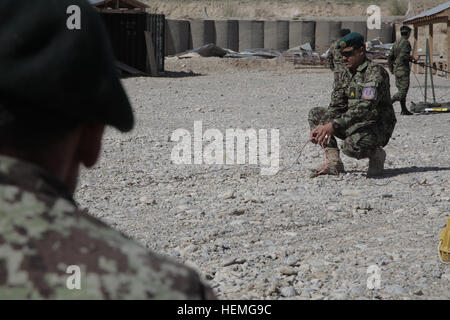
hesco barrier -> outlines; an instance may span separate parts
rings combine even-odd
[[[316,21],[289,21],[289,48],[296,47],[309,42],[314,51],[315,45],[315,35]]]
[[[380,40],[384,43],[391,43],[395,41],[395,29],[392,23],[387,23],[385,22],[381,24],[381,29],[368,29],[367,32],[367,38],[368,40],[372,40],[376,38],[380,38]]]
[[[166,30],[165,34],[166,46],[166,55],[172,55],[186,51],[192,49],[191,42],[190,23],[186,20],[166,20]]]
[[[192,42],[192,48],[198,48],[206,44],[212,43],[216,43],[216,35],[215,24],[213,20],[190,20],[190,26]]]
[[[329,47],[332,42],[340,38],[339,32],[341,28],[341,22],[329,21],[316,21],[315,40],[315,50],[321,53],[325,52]]]
[[[367,37],[367,22],[363,21],[342,21],[341,29],[350,29],[352,33],[353,32],[357,32],[363,35],[366,42],[368,40]]]
[[[216,44],[220,47],[230,49],[234,51],[239,51],[239,20],[219,20],[215,22],[216,40]]]
[[[264,21],[259,21],[253,20],[249,21],[245,20],[239,20],[239,51],[243,51],[247,49],[260,48],[264,48]]]
[[[325,52],[332,42],[340,38],[339,31],[343,28],[347,28],[352,31],[361,33],[367,41],[379,37],[383,43],[391,43],[395,41],[395,37],[393,23],[383,22],[381,30],[368,30],[365,21],[303,21],[282,21],[232,20],[195,20],[191,21],[183,20],[166,20],[165,41],[166,55],[172,55],[200,47],[208,43],[214,43],[218,46],[236,51],[243,51],[247,49],[253,49],[262,48],[284,50],[295,47],[309,42],[314,50],[321,53]]]
[[[158,71],[164,71],[164,31],[165,19],[164,15],[156,15],[144,13],[107,13],[103,12],[99,13],[102,17],[108,32],[115,57],[119,61],[141,71],[149,73],[150,69],[148,62],[148,54],[145,39],[145,35],[144,31],[150,31],[157,65]]]
[[[289,47],[289,21],[264,21],[264,48],[276,49],[282,51],[286,51]]]

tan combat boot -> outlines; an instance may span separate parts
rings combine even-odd
[[[384,164],[386,157],[386,152],[380,147],[378,147],[373,154],[369,156],[369,167],[367,173],[367,177],[373,177],[382,175],[384,170]]]
[[[327,167],[324,172],[320,173],[322,174],[335,175],[339,175],[339,173],[344,173],[345,171],[344,166],[340,158],[339,153],[340,153],[338,148],[334,148],[326,147],[325,150],[326,155],[327,159]],[[313,173],[310,177],[316,177],[319,172],[323,170],[323,169],[326,163],[322,162],[315,165],[310,169]]]

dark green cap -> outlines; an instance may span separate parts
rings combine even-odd
[[[109,124],[124,132],[132,129],[134,121],[131,106],[118,77],[112,50],[107,33],[100,16],[86,0],[28,0],[24,1],[8,0],[0,0],[0,123],[2,122],[1,115],[7,114],[6,118],[36,117],[37,121],[41,117],[67,121],[87,122]],[[67,9],[74,5],[80,9],[80,29],[69,30],[68,22],[73,22],[75,12]]]
[[[403,26],[400,28],[400,32],[402,33],[406,33],[411,31],[411,28],[407,26]]]
[[[360,45],[364,45],[364,36],[359,33],[355,32],[351,32],[345,36],[337,42],[337,48],[339,49],[343,49],[349,47]]]

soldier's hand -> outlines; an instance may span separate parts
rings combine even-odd
[[[322,144],[326,142],[329,143],[331,139],[334,129],[331,122],[325,125],[320,125],[311,132],[310,137],[310,141],[316,144],[317,143]]]
[[[309,139],[309,141],[315,144],[317,144],[317,136],[318,132],[316,127],[315,129],[311,131]]]

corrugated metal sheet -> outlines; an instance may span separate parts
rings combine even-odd
[[[450,1],[448,2],[443,4],[424,12],[423,13],[411,18],[403,21],[406,22],[407,22],[421,18],[427,17],[441,12],[445,10],[450,8]]]
[[[89,0],[90,3],[94,5],[104,1],[106,0]]]

